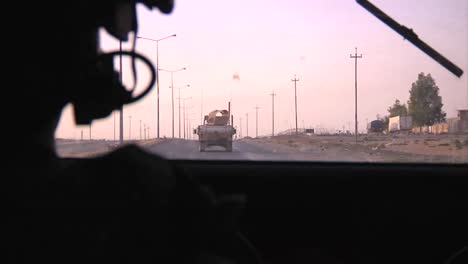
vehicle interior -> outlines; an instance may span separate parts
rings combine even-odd
[[[241,229],[256,247],[266,263],[445,263],[466,246],[468,233],[466,210],[467,167],[463,165],[371,164],[288,162],[243,162],[173,161],[187,173],[195,176],[221,194],[242,193],[247,195],[248,201],[241,218]]]
[[[376,162],[336,160],[253,160],[214,158],[193,159],[181,158],[171,158],[166,160],[179,174],[192,177],[208,187],[218,196],[244,194],[247,200],[240,216],[239,231],[247,240],[255,255],[246,262],[271,264],[334,263],[468,263],[468,162]],[[413,31],[399,24],[367,1],[351,1],[371,23],[379,24],[382,31],[401,42],[405,39],[405,48],[423,56],[431,66],[450,75],[454,82],[466,82],[466,68],[460,68],[422,40]],[[232,155],[228,153],[208,152],[204,155]],[[287,84],[294,74],[290,71],[286,75]],[[160,72],[162,76],[169,82],[169,73]],[[354,90],[354,74],[348,88]],[[167,134],[170,138],[170,121],[167,121]],[[235,139],[233,155],[239,152]],[[170,24],[170,14],[162,21]],[[177,5],[183,6],[186,2],[178,1]],[[466,64],[467,59],[456,60]],[[234,111],[240,106],[233,104]],[[384,1],[375,1],[377,6]],[[191,135],[194,129],[187,129]],[[270,132],[269,125],[264,131]],[[350,46],[350,51],[354,51],[354,46]],[[207,113],[212,109],[203,109]],[[221,104],[226,105],[224,98]],[[161,60],[169,60],[163,56]]]

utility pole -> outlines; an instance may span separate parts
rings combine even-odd
[[[123,114],[123,104],[120,108],[120,133],[119,138],[120,144],[123,144],[123,119],[124,121]],[[119,68],[120,68],[119,72],[120,82],[123,83],[122,63],[122,55],[120,52],[119,59],[119,64],[120,64]],[[120,41],[119,44],[119,49],[121,53],[122,51],[122,41]]]
[[[248,137],[248,113],[246,113],[246,137]]]
[[[81,141],[83,141],[83,130],[81,130]]]
[[[256,138],[258,138],[258,111],[259,107],[257,106],[255,107],[256,111]]]
[[[272,97],[272,136],[274,136],[274,98],[276,95],[273,90],[271,94],[270,94]]]
[[[354,57],[351,53],[349,58],[353,58],[355,61],[355,140],[357,144],[358,138],[358,133],[357,114],[357,60],[358,58],[362,58],[362,54],[361,53],[358,57],[357,52],[357,48],[356,46]]]
[[[297,112],[297,92],[296,85],[299,80],[299,79],[296,78],[296,74],[294,77],[294,79],[290,80],[294,82],[295,96],[295,126],[296,134],[298,133],[298,129]]]

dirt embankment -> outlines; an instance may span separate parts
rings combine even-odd
[[[253,139],[246,139],[249,141],[259,143],[270,148],[275,152],[294,153],[315,154],[319,153],[326,160],[346,161],[353,160],[363,161],[404,162],[443,162],[468,163],[468,135],[361,135],[356,144],[354,136],[338,135],[327,136],[287,135],[268,137]]]
[[[86,157],[90,157],[102,155],[123,146],[113,141],[99,140],[88,140],[84,141],[76,140],[58,140],[56,143],[56,148],[57,154],[61,157],[76,157],[81,158]],[[149,140],[143,140],[127,141],[122,145],[134,144],[138,145],[142,147],[146,147],[157,144],[165,139],[151,139]]]

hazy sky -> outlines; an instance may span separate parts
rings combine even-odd
[[[418,1],[398,0],[371,0],[374,4],[402,24],[413,29],[420,38],[464,70],[463,76],[458,78],[384,24],[352,0],[295,0],[283,1],[261,0],[202,0],[198,1],[178,0],[172,15],[164,15],[155,10],[151,11],[142,6],[138,6],[139,36],[157,39],[174,34],[178,36],[159,42],[159,64],[161,69],[176,69],[187,66],[187,70],[174,73],[174,87],[191,85],[180,90],[182,98],[192,97],[186,104],[192,125],[200,123],[201,97],[203,89],[203,115],[214,109],[226,109],[230,97],[236,127],[242,117],[243,136],[246,134],[246,112],[249,116],[249,136],[255,136],[255,105],[259,107],[259,135],[271,134],[271,91],[275,90],[275,132],[295,127],[294,106],[294,83],[290,80],[297,74],[298,122],[299,127],[338,129],[354,127],[354,60],[349,57],[356,46],[363,59],[358,60],[358,115],[360,131],[364,129],[366,120],[374,120],[377,114],[386,115],[386,110],[397,98],[406,103],[409,97],[409,90],[420,72],[431,73],[440,89],[445,111],[448,117],[456,116],[456,109],[468,108],[468,0],[422,0]],[[124,108],[124,139],[129,137],[129,115],[132,115],[131,136],[138,139],[140,135],[140,121],[150,127],[151,138],[156,135],[156,88],[149,95],[140,101]],[[160,136],[171,136],[171,104],[170,73],[160,71]],[[89,137],[88,127],[75,126],[70,105],[64,110],[56,136],[79,139],[82,129],[85,139]],[[92,138],[114,139],[114,120],[112,116],[92,123]],[[138,39],[136,49],[156,63],[156,46],[154,42]],[[118,42],[102,31],[101,47],[106,51],[118,49]],[[138,88],[146,85],[147,71],[139,66]],[[129,61],[125,60],[123,74],[126,84],[131,84]],[[175,100],[175,133],[178,137],[178,124],[177,99]],[[118,113],[116,113],[116,138],[118,138]],[[235,72],[239,74],[240,81],[232,79]],[[131,49],[130,43],[124,43],[124,49]],[[175,89],[175,98],[179,92]]]

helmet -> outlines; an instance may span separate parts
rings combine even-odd
[[[102,53],[98,52],[82,65],[79,75],[79,86],[73,91],[71,101],[74,107],[75,122],[80,125],[90,124],[93,119],[102,118],[110,115],[112,111],[119,109],[125,104],[134,102],[142,98],[154,87],[156,72],[151,62],[143,56],[133,51],[124,51],[121,50],[109,53]],[[141,3],[150,9],[157,8],[163,13],[171,13],[174,5],[173,0],[115,0],[110,5],[108,1],[92,4],[97,12],[96,28],[101,26],[114,37],[121,41],[127,41],[129,32],[137,33],[138,29],[136,13],[136,4]],[[128,90],[124,87],[118,74],[114,69],[114,56],[128,56],[132,57],[132,61],[133,77],[136,85],[136,74],[135,59],[140,59],[147,65],[150,70],[151,75],[150,82],[145,90],[139,95],[134,97],[132,93],[133,89]]]

